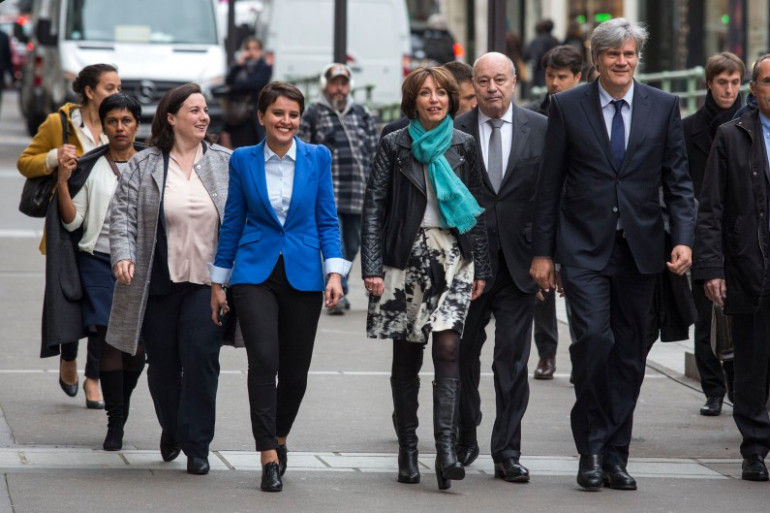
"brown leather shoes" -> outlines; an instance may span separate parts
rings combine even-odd
[[[555,358],[540,358],[537,366],[534,372],[534,379],[545,380],[552,380],[556,369],[555,364]]]

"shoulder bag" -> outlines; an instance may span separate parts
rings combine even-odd
[[[19,211],[30,217],[45,218],[57,181],[57,173],[55,172],[49,175],[33,178],[27,178],[24,184],[19,205]],[[63,144],[68,144],[67,124],[67,120],[66,116],[63,112],[59,112],[62,125],[62,134]]]

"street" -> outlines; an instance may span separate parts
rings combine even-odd
[[[184,456],[164,464],[158,451],[160,432],[144,376],[134,394],[122,452],[106,452],[100,449],[107,428],[105,411],[86,410],[82,390],[75,399],[65,396],[58,386],[58,358],[38,359],[45,262],[37,249],[43,220],[27,218],[16,210],[23,180],[15,168],[16,159],[29,141],[19,115],[16,92],[5,92],[0,117],[0,355],[0,475],[0,513],[105,513],[135,511],[237,512],[258,511],[347,512],[561,511],[580,512],[765,512],[770,502],[770,484],[741,481],[740,437],[727,404],[720,417],[701,417],[697,411],[705,399],[696,382],[684,376],[684,351],[691,343],[655,344],[636,412],[629,472],[638,479],[639,489],[630,493],[606,489],[595,493],[581,491],[575,482],[577,459],[568,417],[574,396],[569,380],[569,337],[560,300],[560,341],[554,381],[531,381],[529,410],[524,418],[522,463],[531,469],[530,484],[511,484],[495,478],[488,447],[495,406],[491,366],[491,341],[483,352],[481,388],[483,420],[478,432],[482,455],[468,470],[466,480],[454,482],[449,492],[438,492],[433,467],[431,364],[427,356],[421,379],[419,444],[422,479],[420,485],[397,484],[397,443],[391,422],[392,407],[389,382],[390,342],[365,338],[366,301],[357,262],[351,271],[350,310],[344,317],[322,314],[307,393],[288,443],[290,452],[283,493],[270,494],[259,492],[260,467],[251,432],[246,385],[246,350],[227,347],[222,348],[216,435],[213,441],[209,476],[187,475]],[[81,342],[80,360],[81,380],[86,346]],[[533,345],[529,375],[538,361]],[[493,324],[487,333],[493,341]]]

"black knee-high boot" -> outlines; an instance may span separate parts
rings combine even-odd
[[[417,411],[418,407],[418,397],[420,382],[419,378],[402,381],[391,378],[391,385],[394,409],[394,414],[393,418],[399,443],[398,465],[399,469],[398,482],[414,484],[420,482],[420,475],[418,465],[418,440],[416,432],[418,425]]]
[[[130,407],[130,402],[133,391],[135,388],[142,373],[141,369],[138,371],[130,371],[124,370],[123,373],[123,420],[124,426],[128,418]]]
[[[122,449],[123,429],[124,420],[123,417],[123,370],[117,370],[115,371],[101,371],[100,376],[102,389],[108,421],[108,430],[103,445],[104,450],[111,451],[116,451]]]
[[[440,378],[433,382],[434,435],[437,453],[435,466],[439,489],[444,490],[451,488],[451,480],[462,480],[465,476],[465,468],[458,462],[455,451],[455,443],[459,411],[460,379]]]

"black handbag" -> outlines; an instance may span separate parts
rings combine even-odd
[[[712,350],[719,360],[723,362],[733,360],[734,355],[733,350],[732,319],[730,315],[725,315],[721,307],[713,304],[711,330],[711,342]]]
[[[29,217],[45,218],[57,181],[56,172],[49,175],[33,178],[26,178],[22,191],[18,210]],[[61,111],[60,114],[62,126],[63,144],[68,144],[67,125],[66,115]]]

